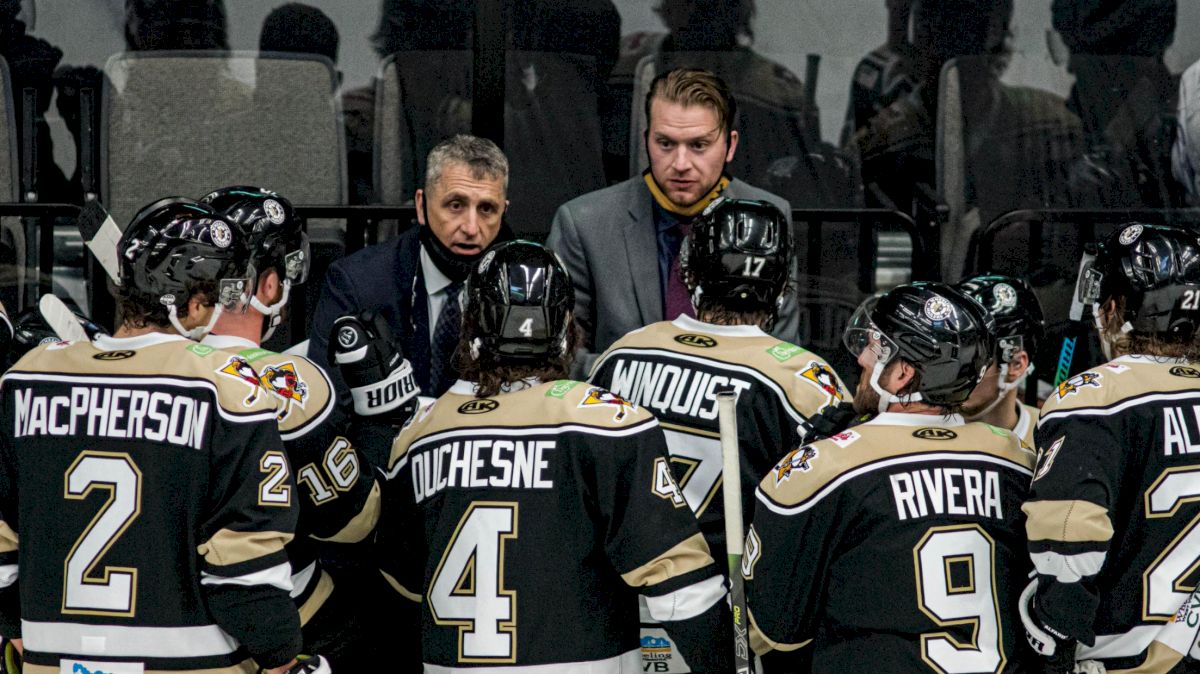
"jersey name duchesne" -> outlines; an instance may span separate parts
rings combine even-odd
[[[378,534],[384,574],[402,595],[423,602],[423,657],[428,671],[483,665],[510,667],[540,666],[545,671],[625,672],[640,668],[638,595],[678,597],[699,585],[717,588],[706,608],[722,594],[720,574],[671,474],[661,430],[654,416],[603,389],[565,379],[483,399],[469,395],[470,385],[462,381],[415,417],[394,443]]]
[[[821,357],[749,326],[716,326],[689,319],[657,323],[627,334],[598,359],[589,380],[653,412],[664,428],[675,475],[691,509],[699,516],[701,529],[718,559],[724,555],[723,501],[719,496],[722,466],[716,393],[724,389],[738,393],[737,415],[744,510],[746,518],[753,510],[753,490],[766,472],[800,442],[797,426],[829,405],[852,399],[833,369]]]
[[[247,652],[217,619],[216,591],[232,594],[271,587],[285,603],[289,568],[284,548],[296,525],[292,480],[275,421],[275,405],[252,384],[221,375],[228,357],[180,338],[142,337],[139,348],[104,350],[91,343],[60,343],[36,348],[3,377],[0,418],[4,468],[0,491],[5,527],[37,534],[19,537],[21,614],[26,672],[56,672],[74,666],[96,671],[128,671],[123,663],[137,661],[149,671],[253,672]],[[287,622],[261,613],[253,601],[220,601],[224,625]]]
[[[1200,364],[1127,355],[1077,375],[1058,386],[1044,406],[1036,435],[1039,458],[1026,510],[1030,552],[1038,572],[1037,600],[1051,626],[1086,643],[1095,637],[1095,646],[1081,645],[1080,658],[1102,659],[1110,672],[1140,666],[1147,672],[1166,672],[1189,650],[1200,615],[1200,599],[1190,596],[1200,577],[1195,561],[1200,552]],[[1175,635],[1180,624],[1191,626],[1191,635]]]
[[[811,649],[812,672],[1017,672],[1016,642],[1023,636],[1016,606],[1029,569],[1020,513],[1035,458],[1010,431],[953,417],[887,413],[828,439],[800,448],[784,459],[761,482],[743,564],[755,651]]]
[[[379,516],[379,489],[370,466],[365,465],[346,433],[349,420],[336,407],[334,390],[327,375],[320,367],[301,356],[281,354],[260,348],[224,349],[230,354],[221,374],[234,379],[243,379],[247,363],[256,374],[262,389],[275,399],[280,433],[295,475],[299,494],[300,517],[295,538],[287,548],[293,571],[293,598],[301,609],[301,620],[306,623],[332,592],[332,580],[320,569],[318,541],[358,543],[373,531]]]

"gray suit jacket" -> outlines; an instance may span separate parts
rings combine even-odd
[[[560,256],[572,276],[575,289],[575,318],[586,334],[584,353],[576,360],[574,375],[586,374],[597,355],[630,331],[663,320],[663,290],[660,286],[656,232],[653,224],[652,197],[641,175],[616,185],[580,196],[561,206],[555,215],[546,244]],[[790,205],[782,198],[734,179],[723,193],[728,197],[768,201],[782,210],[791,223]],[[782,309],[772,334],[788,342],[796,342],[798,328],[798,309],[794,296],[789,296]],[[792,277],[796,281],[796,266],[793,260]]]

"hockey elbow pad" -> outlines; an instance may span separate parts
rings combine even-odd
[[[357,315],[343,316],[334,321],[330,342],[330,362],[337,365],[351,392],[355,414],[372,420],[400,426],[410,419],[417,406],[417,396],[421,392],[415,381],[411,364],[406,360],[398,347],[392,343],[386,324],[377,314],[368,311]]]

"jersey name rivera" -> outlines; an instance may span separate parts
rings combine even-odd
[[[15,389],[14,437],[35,436],[86,436],[126,439],[142,439],[202,449],[211,403],[165,392],[123,388],[72,386],[66,395],[36,395],[33,389]]]

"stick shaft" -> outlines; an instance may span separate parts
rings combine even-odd
[[[729,392],[717,394],[719,423],[723,465],[722,472],[724,519],[733,618],[735,671],[739,674],[748,674],[750,670],[750,655],[748,639],[748,619],[744,583],[741,571],[741,564],[744,547],[744,532],[736,410],[736,394]]]

